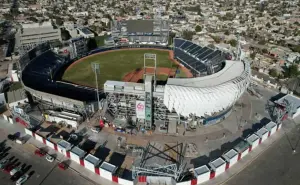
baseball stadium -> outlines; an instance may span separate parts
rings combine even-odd
[[[115,41],[114,46],[103,47],[89,52],[86,56],[76,60],[70,60],[55,53],[46,42],[31,50],[20,59],[20,64],[22,71],[22,82],[25,88],[32,96],[32,100],[53,104],[55,106],[89,115],[101,108],[105,110],[105,118],[121,127],[125,127],[129,122],[134,125],[140,125],[147,130],[157,128],[163,131],[174,132],[174,125],[181,123],[190,124],[195,122],[207,125],[214,124],[225,118],[230,113],[232,105],[238,100],[249,84],[250,72],[249,64],[240,61],[226,60],[228,54],[216,49],[201,46],[180,38],[174,38],[172,47],[167,46],[169,27],[167,21],[136,20],[136,22],[128,21],[116,21],[112,23],[112,35]],[[97,86],[102,107],[98,107],[96,90]],[[145,108],[139,112],[136,107],[138,104]],[[149,25],[141,29],[138,24]],[[94,65],[98,66],[97,71],[93,70]]]
[[[160,20],[131,20],[127,21],[113,21],[111,27],[111,40],[113,44],[90,51],[84,55],[73,59],[57,54],[51,47],[49,43],[43,43],[30,50],[20,58],[21,80],[30,103],[36,103],[45,104],[55,109],[66,110],[82,115],[87,120],[97,113],[101,114],[101,118],[116,128],[125,128],[129,126],[149,131],[160,132],[168,134],[176,134],[177,125],[181,124],[190,129],[194,125],[201,125],[206,126],[215,124],[223,120],[230,115],[233,106],[242,95],[249,85],[251,72],[249,63],[245,62],[240,59],[232,60],[228,53],[205,46],[201,46],[190,41],[180,38],[174,38],[170,46],[168,42],[170,29],[168,21]],[[149,144],[141,156],[134,158],[136,159],[132,164],[131,180],[146,176],[166,176],[180,181],[184,171],[182,154],[185,149],[178,144],[173,147],[163,148],[159,150],[156,146]],[[159,168],[152,157],[160,155],[166,150],[177,156],[177,162],[171,157],[169,163],[165,162],[165,157],[160,158],[164,160]],[[153,155],[152,150],[159,153]],[[174,153],[175,147],[179,150]],[[138,179],[140,183],[144,179]],[[204,169],[209,173],[209,169]]]

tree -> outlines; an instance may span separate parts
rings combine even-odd
[[[256,52],[252,52],[250,55],[250,57],[253,61],[254,60],[256,56]]]
[[[232,47],[236,47],[237,45],[237,41],[235,39],[231,39],[229,42],[229,43]]]
[[[285,77],[292,78],[297,77],[299,75],[298,66],[294,64],[292,65],[290,65],[286,70],[284,74]]]
[[[230,34],[229,30],[227,30],[223,33],[226,35],[229,35]]]
[[[216,47],[212,44],[208,44],[210,45],[206,46],[212,49],[214,49]]]
[[[169,35],[169,42],[168,40],[169,44],[172,44],[173,42],[173,40],[176,35],[176,33],[172,32],[170,32]]]
[[[262,53],[268,53],[268,50],[264,48],[262,49]]]
[[[198,24],[195,28],[196,33],[197,32],[201,32],[202,31],[202,27],[199,25]]]
[[[182,37],[187,40],[192,40],[193,36],[195,33],[196,32],[185,30],[184,30],[182,34]]]
[[[259,41],[258,44],[263,45],[267,44],[265,43],[267,42],[263,39]]]
[[[293,52],[297,52],[300,53],[300,45],[298,45],[290,48]]]
[[[64,21],[59,17],[56,18],[56,23],[55,21],[56,25],[61,26],[63,25]]]
[[[277,70],[273,68],[269,70],[269,75],[272,77],[277,77],[278,75],[277,71],[275,71]]]
[[[30,17],[27,19],[34,22],[38,22],[38,19],[34,17]]]
[[[270,28],[271,26],[272,25],[268,22],[266,25],[266,27]]]
[[[216,36],[211,36],[213,40],[217,43],[220,43],[221,41],[220,37]]]

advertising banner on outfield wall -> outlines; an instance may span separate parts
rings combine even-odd
[[[139,119],[145,119],[145,102],[143,101],[136,101],[136,117]]]

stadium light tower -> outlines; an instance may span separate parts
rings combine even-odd
[[[90,65],[92,65],[92,69],[95,74],[96,85],[96,89],[98,104],[98,109],[100,109],[99,93],[98,84],[98,77],[97,77],[100,73],[100,64],[95,62],[94,62]]]

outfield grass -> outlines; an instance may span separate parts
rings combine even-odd
[[[112,80],[121,81],[125,74],[130,72],[139,68],[143,68],[144,64],[144,53],[151,53],[156,54],[157,60],[157,67],[162,67],[175,68],[177,67],[173,62],[169,60],[169,55],[168,51],[162,51],[150,49],[148,50],[118,50],[113,52],[105,53],[88,57],[84,61],[78,62],[72,65],[72,67],[66,70],[63,76],[63,80],[78,84],[90,86],[95,87],[95,75],[92,71],[91,67],[91,63],[95,62],[100,64],[100,75],[98,75],[98,82],[99,88],[102,88],[106,80]],[[147,60],[147,66],[154,66],[153,60]],[[185,75],[182,71],[176,76],[181,77],[185,77]]]

